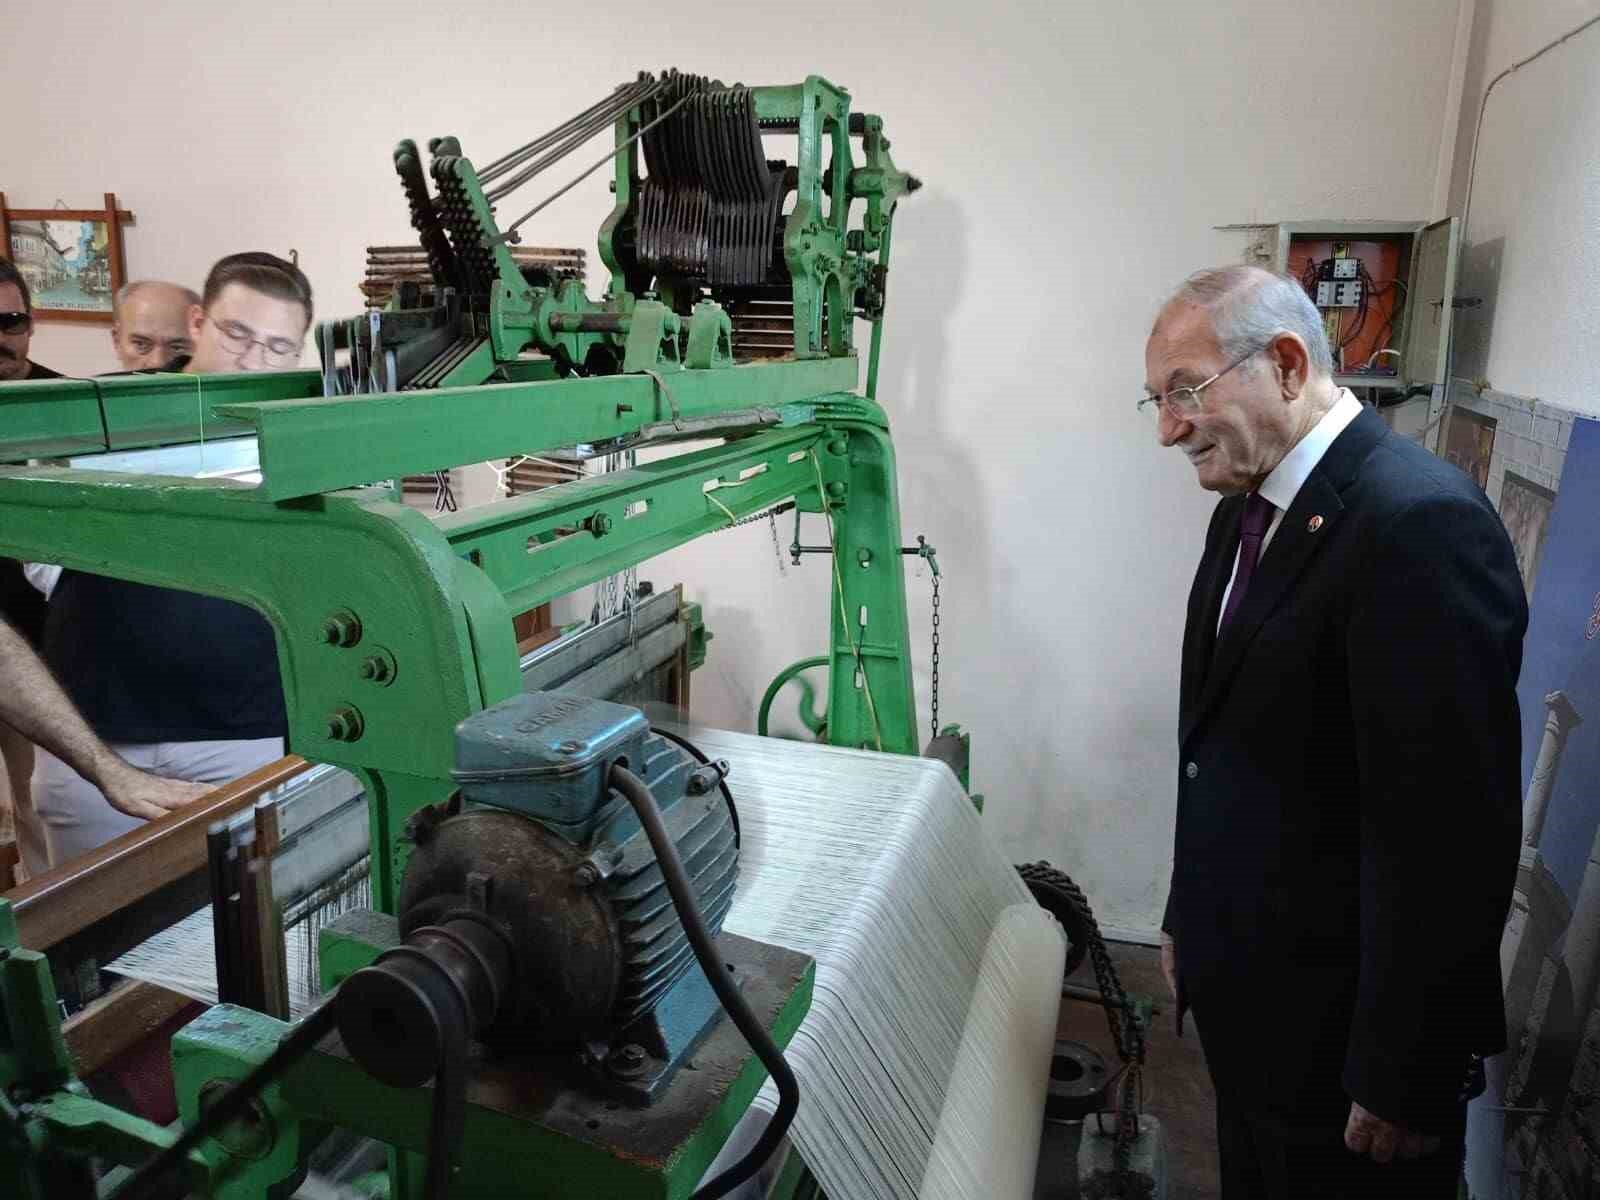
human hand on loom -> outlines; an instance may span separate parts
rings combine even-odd
[[[104,773],[98,783],[110,806],[127,815],[144,819],[155,819],[189,804],[214,790],[214,785],[161,777],[144,772],[119,759]]]
[[[1441,1140],[1382,1119],[1357,1103],[1352,1102],[1344,1137],[1347,1148],[1356,1153],[1370,1158],[1379,1163],[1389,1163],[1393,1158],[1414,1159],[1435,1152],[1439,1147]]]

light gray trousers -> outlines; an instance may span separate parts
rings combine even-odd
[[[128,816],[111,807],[99,790],[55,756],[41,748],[37,752],[32,782],[33,815],[40,836],[19,840],[28,874],[36,875],[145,824],[143,819]],[[283,738],[112,745],[112,749],[134,766],[151,774],[197,782],[223,784],[284,756]],[[43,842],[49,862],[40,862],[28,850]]]

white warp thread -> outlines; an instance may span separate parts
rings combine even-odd
[[[1008,907],[991,933],[918,1200],[963,1200],[978,1196],[1032,1198],[1040,1151],[1044,1104],[1060,1007],[1060,981],[1065,963],[1065,946],[1055,919],[1033,902]]]
[[[1045,918],[1058,950],[1054,960],[1030,962],[1021,932],[996,940],[996,926],[1011,906],[1032,904],[1026,886],[982,829],[980,817],[946,766],[932,761],[703,729],[685,731],[711,758],[728,758],[742,832],[740,882],[725,927],[732,932],[810,954],[818,961],[812,1010],[786,1052],[802,1086],[802,1102],[791,1136],[831,1200],[919,1200],[943,1114],[996,1110],[1022,1114],[1036,1150],[1043,1081],[977,1069],[994,1054],[1009,1053],[1039,1025],[1028,980],[1057,995],[1061,973],[1060,931]],[[110,969],[214,1001],[216,992],[208,911],[119,959]],[[977,1190],[951,1190],[952,1131],[946,1130],[940,1155],[943,1189],[929,1195],[1006,1196],[990,1187],[985,1148],[975,1142],[964,1149]],[[295,947],[288,950],[292,1005],[298,1016],[315,995]],[[776,1094],[769,1081],[755,1103],[769,1113],[776,1107]],[[1036,1068],[1048,1070],[1048,1040]]]

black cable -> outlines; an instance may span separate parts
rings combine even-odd
[[[671,741],[689,753],[700,763],[705,766],[714,765],[710,759],[697,747],[687,739],[663,728],[651,726],[652,732]],[[719,770],[719,788],[728,807],[735,834],[736,847],[741,844],[741,829],[737,808],[726,780],[726,775]]]
[[[109,429],[109,423],[101,387],[98,381],[91,378],[90,382],[94,389],[100,420],[103,444],[109,452],[112,447]],[[201,409],[202,433],[203,437],[203,425],[204,413]]]
[[[270,1056],[242,1078],[211,1106],[202,1111],[197,1121],[169,1146],[134,1170],[112,1196],[112,1200],[133,1200],[146,1195],[170,1173],[185,1164],[189,1151],[211,1138],[244,1112],[254,1100],[335,1026],[333,996],[301,1021],[280,1043]]]
[[[695,1191],[690,1200],[716,1200],[751,1178],[774,1153],[786,1135],[799,1104],[799,1085],[783,1054],[755,1016],[722,963],[701,916],[689,880],[649,787],[627,768],[613,764],[609,781],[631,804],[652,847],[674,906],[699,963],[724,1010],[768,1071],[779,1092],[778,1107],[754,1146],[735,1164]]]

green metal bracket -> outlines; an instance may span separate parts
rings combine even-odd
[[[9,902],[0,898],[0,1091],[20,1085],[29,1091],[44,1091],[63,1085],[71,1076],[71,1063],[60,1028],[57,995],[46,955],[21,948],[14,915]]]
[[[687,635],[687,658],[690,671],[697,670],[706,663],[709,642],[714,639],[714,634],[706,628],[703,617],[702,606],[697,603],[690,602],[682,604],[680,619],[685,627]]]
[[[500,589],[512,611],[522,611],[710,532],[815,485],[809,452],[823,434],[816,426],[798,426],[577,481],[485,507],[441,516],[435,523],[456,553],[480,568]]]
[[[859,364],[853,357],[806,362],[750,364],[724,370],[674,372],[668,393],[648,375],[627,375],[265,403],[234,403],[226,414],[256,428],[264,478],[254,495],[267,500],[285,500],[357,486],[373,481],[580,443],[594,444],[637,436],[645,426],[683,418],[732,414],[744,410],[779,409],[832,394],[850,393],[859,380]]]
[[[130,375],[91,380],[45,380],[0,389],[0,463],[75,456],[248,435],[253,431],[247,424],[218,411],[243,399],[270,401],[321,396],[322,383],[319,371],[296,371],[197,376],[169,375]]]
[[[721,306],[709,301],[702,301],[694,307],[690,320],[684,366],[690,369],[713,369],[733,366],[732,343],[732,325],[729,316]]]
[[[678,316],[658,301],[641,300],[634,306],[626,335],[622,368],[625,374],[643,373],[681,369],[678,340],[680,325]]]

